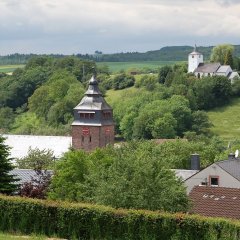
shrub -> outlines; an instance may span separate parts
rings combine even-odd
[[[41,200],[26,199],[17,197],[8,197],[0,195],[0,231],[14,231],[21,232],[25,234],[43,234],[49,236],[56,236],[69,239],[167,239],[177,240],[182,239],[207,240],[224,239],[235,240],[239,239],[240,233],[240,225],[239,221],[203,217],[178,213],[176,214],[138,210],[131,210],[115,209],[103,206],[84,204],[75,204],[64,202],[52,202]]]

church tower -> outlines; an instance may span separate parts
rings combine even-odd
[[[88,89],[85,93],[85,95],[81,101],[74,109],[74,120],[72,124],[72,147],[75,149],[82,149],[86,151],[90,151],[96,148],[104,147],[108,144],[114,144],[114,131],[113,112],[111,107],[107,104],[100,91],[98,87],[98,83],[94,76],[90,80]]]
[[[201,53],[197,52],[197,48],[195,44],[195,46],[193,52],[191,52],[188,56],[188,73],[193,73],[196,68],[198,67],[200,63],[203,63],[203,55]]]

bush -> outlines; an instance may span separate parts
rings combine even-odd
[[[52,202],[41,200],[26,199],[17,197],[8,197],[0,195],[0,231],[14,231],[29,234],[33,233],[70,239],[182,239],[207,240],[224,239],[235,240],[239,239],[240,225],[239,221],[214,218],[209,218],[192,215],[188,215],[179,213],[175,214],[138,210],[131,210],[115,209],[102,206],[82,204],[75,204],[63,202]]]

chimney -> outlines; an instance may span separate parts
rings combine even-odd
[[[235,154],[233,153],[229,153],[228,158],[228,160],[234,160],[235,158]]]
[[[199,154],[195,153],[196,154],[191,154],[191,170],[200,170],[200,158]]]

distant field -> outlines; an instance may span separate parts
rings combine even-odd
[[[0,65],[0,72],[6,73],[10,73],[14,71],[14,70],[18,68],[22,68],[26,65]]]
[[[133,68],[140,69],[145,68],[156,69],[162,66],[167,65],[173,65],[176,63],[180,63],[183,61],[177,62],[179,61],[145,61],[143,62],[99,62],[96,64],[100,66],[102,65],[106,65],[108,66],[110,71],[113,72],[117,72],[121,70],[122,70],[135,69]]]
[[[228,141],[231,140],[236,139],[240,139],[240,98],[236,99],[234,99],[228,106],[214,109],[214,110],[208,112],[208,115],[214,126],[212,129],[213,132]]]

